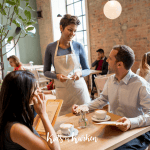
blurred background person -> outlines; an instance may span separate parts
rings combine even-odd
[[[98,70],[103,71],[98,75],[106,75],[108,71],[108,63],[106,62],[107,58],[104,54],[104,50],[103,49],[99,49],[95,52],[97,52],[97,56],[98,55],[96,60],[92,63],[92,67],[96,66],[95,67],[95,70]],[[97,75],[96,74],[92,74],[92,87],[91,94],[91,98],[94,99],[94,94],[96,90],[95,80],[94,82],[94,80]]]
[[[148,52],[143,55],[141,63],[139,68],[136,73],[137,74],[142,77],[148,82],[150,83],[150,52]]]
[[[21,70],[25,70],[22,65],[22,64],[17,56],[13,55],[12,55],[6,59],[8,60],[10,65],[12,66],[10,67],[14,67],[14,71]]]

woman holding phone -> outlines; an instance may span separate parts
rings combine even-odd
[[[53,138],[52,139],[56,138],[56,134],[49,120],[48,116],[46,112],[46,103],[45,96],[41,93],[37,93],[37,87],[36,80],[31,72],[27,71],[13,71],[6,75],[6,77],[4,78],[1,90],[0,101],[0,149],[3,150],[23,150],[27,149],[34,150],[60,150],[60,146],[58,141],[56,140],[55,142],[51,143],[47,141],[40,137],[36,130],[33,127],[33,118],[34,120],[33,112],[30,106],[34,104],[34,108],[40,117],[43,123],[45,129],[46,135],[49,131],[49,137]]]

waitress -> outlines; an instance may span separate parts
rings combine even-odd
[[[75,35],[77,28],[77,27],[80,23],[79,19],[75,16],[72,16],[68,14],[67,14],[65,15],[64,15],[60,22],[60,26],[61,36],[60,40],[57,41],[49,44],[46,49],[45,55],[44,66],[44,74],[45,76],[50,78],[55,79],[54,81],[56,89],[56,98],[59,99],[63,99],[63,104],[61,110],[60,115],[65,115],[63,114],[71,113],[72,105],[75,104],[82,105],[80,104],[85,104],[90,102],[90,98],[87,86],[83,77],[89,75],[90,71],[87,60],[86,55],[86,54],[83,47],[80,43],[73,41],[72,40],[72,39]],[[55,68],[55,73],[51,73],[51,67],[52,63]]]

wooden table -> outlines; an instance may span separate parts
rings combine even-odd
[[[83,137],[88,137],[86,141],[78,141],[78,143],[75,143],[75,139],[72,142],[72,139],[68,140],[60,140],[60,142],[61,150],[112,150],[122,145],[139,136],[149,131],[150,130],[150,126],[146,127],[140,128],[135,129],[124,132],[120,131],[117,127],[113,126],[99,125],[94,124],[94,123],[91,119],[91,118],[93,115],[93,113],[87,114],[87,116],[89,123],[89,124],[87,128],[83,129],[78,129],[79,125],[78,126],[78,121],[80,117],[81,116],[76,116],[72,114],[68,114],[63,116],[58,117],[57,119],[54,128],[56,132],[59,128],[60,124],[65,122],[69,122],[74,124],[75,128],[77,128],[79,132],[78,136],[76,138],[77,139],[76,141]],[[111,116],[111,120],[114,121],[120,118],[121,117],[110,113],[107,114]],[[91,141],[88,142],[88,138],[90,140],[91,138]],[[96,139],[97,142],[96,143],[94,139]]]
[[[98,74],[103,72],[99,70],[94,70],[90,69],[89,79],[87,80],[89,80],[88,83],[88,89],[89,87],[89,81],[91,84],[91,91],[92,89],[92,74]]]

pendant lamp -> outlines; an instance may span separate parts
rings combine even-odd
[[[114,19],[118,18],[121,14],[122,10],[122,6],[121,5],[118,1],[114,0],[110,0],[104,5],[103,12],[104,10],[104,15],[109,19]]]

